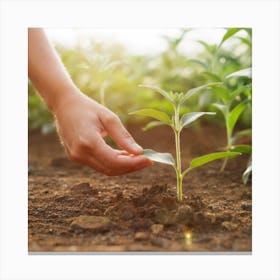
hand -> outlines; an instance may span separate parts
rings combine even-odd
[[[110,176],[119,175],[136,171],[146,167],[152,165],[152,161],[141,155],[143,150],[135,141],[122,124],[119,118],[113,112],[79,92],[73,94],[69,94],[67,98],[62,101],[54,107],[54,112],[60,137],[65,148],[66,153],[71,160],[84,164],[100,172]],[[105,143],[103,138],[108,134],[124,151],[114,149]]]

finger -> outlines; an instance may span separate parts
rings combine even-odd
[[[107,112],[106,114],[101,116],[101,121],[104,127],[113,140],[117,143],[118,146],[132,154],[140,154],[143,152],[143,148],[139,145],[138,145],[134,139],[130,134],[125,128],[120,120],[116,115],[111,112]]]
[[[86,165],[91,168],[99,172],[103,173],[107,172],[106,171],[103,165],[101,164],[93,157],[89,154],[85,154],[87,155],[85,157],[83,151],[81,151],[81,154],[76,156],[74,159],[73,157],[69,151],[69,150],[65,145],[65,150],[67,157],[74,161],[81,164]]]
[[[102,164],[107,175],[119,175],[128,173],[136,171],[152,165],[152,161],[147,158],[143,156],[137,155],[132,156],[131,153],[127,155],[117,150],[112,149],[111,147],[107,145],[100,135],[96,135],[94,138],[95,144],[93,148],[88,153],[100,164]]]

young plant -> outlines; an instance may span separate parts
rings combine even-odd
[[[110,85],[111,81],[111,77],[117,66],[121,64],[121,62],[119,61],[110,61],[107,59],[103,58],[102,64],[101,64],[99,69],[100,81],[100,103],[105,106],[106,105],[105,102],[106,90],[109,85]]]
[[[84,58],[85,62],[81,67],[86,69],[87,73],[88,72],[95,77],[94,82],[98,85],[99,91],[99,99],[101,104],[105,106],[106,104],[106,100],[105,100],[107,88],[112,84],[113,80],[113,75],[118,66],[119,66],[124,63],[118,60],[111,60],[108,56],[100,55],[96,55],[92,57],[89,57],[85,56]]]
[[[203,41],[198,42],[203,45],[208,55],[206,61],[192,60],[192,62],[200,65],[204,70],[202,73],[205,78],[210,82],[223,82],[223,87],[215,88],[212,95],[216,103],[212,104],[223,114],[226,131],[226,145],[224,149],[226,151],[235,151],[251,155],[251,146],[247,145],[235,145],[237,138],[233,134],[235,126],[242,113],[251,103],[251,68],[244,69],[231,73],[235,69],[240,69],[244,63],[242,60],[247,59],[246,64],[250,66],[251,36],[252,36],[251,29],[245,28],[228,28],[218,45],[210,45]],[[241,57],[234,55],[234,51],[229,53],[222,49],[223,44],[233,36],[241,41],[243,45],[246,45],[249,53],[246,53]],[[221,167],[221,172],[225,169],[228,159],[225,158]],[[246,37],[235,36],[241,31],[247,35]],[[250,134],[249,130],[245,130],[249,133]]]
[[[174,168],[177,180],[177,193],[178,201],[182,201],[183,196],[182,189],[182,182],[185,175],[195,168],[215,160],[227,157],[231,157],[241,154],[237,152],[230,152],[230,151],[207,154],[196,158],[192,160],[188,168],[184,170],[182,168],[181,161],[181,157],[180,134],[183,129],[199,118],[205,115],[213,115],[216,113],[208,112],[194,112],[185,114],[181,116],[180,113],[180,109],[188,99],[204,89],[220,85],[220,83],[210,83],[190,90],[186,93],[168,92],[154,85],[141,85],[139,86],[154,90],[163,96],[168,102],[172,104],[173,110],[173,115],[170,117],[167,113],[154,109],[144,109],[129,113],[138,115],[151,117],[157,120],[148,124],[148,127],[151,128],[160,125],[167,125],[171,127],[174,133],[175,139],[176,161],[170,153],[160,153],[150,149],[146,149],[143,154],[152,160],[158,162],[170,165]]]
[[[243,86],[239,86],[236,90],[232,91],[228,90],[225,86],[223,94],[220,98],[220,102],[212,104],[223,114],[225,123],[227,139],[227,143],[225,149],[227,151],[234,151],[242,153],[251,154],[251,146],[247,145],[235,145],[236,140],[241,137],[247,135],[251,135],[251,130],[247,129],[242,131],[235,135],[233,135],[234,128],[238,120],[242,113],[247,107],[251,100],[251,83]],[[227,76],[226,75],[226,79],[244,77],[251,81],[251,68],[247,68],[233,73]],[[242,92],[245,92],[246,99],[240,102],[237,101],[239,96]],[[225,159],[222,165],[221,170],[222,172],[225,168],[227,163],[227,159]]]

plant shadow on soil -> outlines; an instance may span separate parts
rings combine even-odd
[[[244,155],[230,160],[224,173],[219,173],[221,161],[216,161],[192,171],[186,177],[183,184],[183,201],[178,204],[176,194],[176,181],[174,171],[171,167],[159,164],[135,173],[116,177],[108,177],[98,173],[91,169],[69,161],[65,158],[63,150],[56,134],[42,135],[37,131],[29,131],[28,237],[29,241],[29,252],[154,252],[158,251],[179,252],[250,252],[252,247],[252,190],[250,183],[246,186],[242,184],[241,176],[246,166],[248,157]],[[215,151],[224,144],[224,136],[223,128],[208,124],[203,124],[202,129],[184,131],[182,137],[183,168],[193,157]],[[140,125],[129,125],[128,129],[139,143],[146,148],[150,148],[163,152],[173,152],[173,138],[168,127],[162,127],[143,133]]]

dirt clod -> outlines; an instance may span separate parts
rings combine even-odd
[[[123,206],[120,210],[120,215],[121,219],[126,221],[128,220],[132,220],[130,219],[134,218],[135,214],[134,216],[134,208],[132,206],[126,205],[128,206]]]
[[[193,217],[193,210],[191,206],[187,205],[184,205],[179,207],[177,212],[176,214],[176,218],[175,218],[177,223],[185,224],[189,224],[192,221]]]
[[[106,230],[108,229],[110,225],[110,221],[108,218],[100,216],[83,216],[85,215],[74,218],[71,224],[71,227],[76,228],[87,229],[91,230],[100,231]]]
[[[165,227],[161,224],[154,224],[151,226],[151,230],[153,234],[157,234],[161,232],[163,229]]]
[[[170,243],[170,241],[168,239],[160,237],[152,237],[151,242],[153,245],[161,247],[167,247]]]
[[[237,227],[237,225],[233,223],[226,221],[225,220],[222,224],[222,228],[229,231],[235,230]]]
[[[155,223],[164,224],[168,221],[168,213],[167,209],[163,208],[156,208],[154,212],[153,219],[153,220]]]
[[[134,239],[137,241],[141,241],[148,240],[149,238],[149,234],[146,232],[136,232],[134,236]]]
[[[241,203],[241,208],[244,210],[248,210],[246,211],[251,210],[252,206],[252,203],[250,202],[244,201],[242,202]]]

